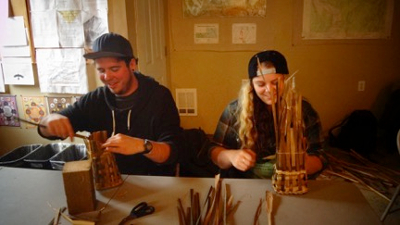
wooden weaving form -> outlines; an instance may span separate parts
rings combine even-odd
[[[121,185],[123,182],[113,153],[104,150],[100,146],[108,139],[107,131],[98,131],[92,133],[87,139],[83,139],[88,150],[89,157],[92,161],[92,166],[93,174],[95,182],[95,190],[101,190],[111,188]]]
[[[62,170],[64,186],[68,208],[69,214],[73,215],[81,213],[88,212],[95,210],[96,206],[96,197],[93,185],[93,178],[91,164],[91,160],[84,160],[78,161],[66,162]]]

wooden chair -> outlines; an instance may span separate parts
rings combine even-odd
[[[387,214],[391,213],[390,211],[398,196],[400,192],[400,184],[399,184],[396,189],[388,205],[385,210],[380,219],[382,221],[384,221],[387,215]],[[397,134],[397,147],[400,155],[400,129]]]

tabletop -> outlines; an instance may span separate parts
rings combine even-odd
[[[134,220],[134,224],[179,224],[178,211],[177,212],[178,199],[182,200],[184,208],[190,207],[190,189],[199,193],[201,205],[210,188],[215,185],[215,178],[194,178],[122,175],[124,182],[121,186],[101,191],[96,191],[97,206],[98,210],[106,205],[97,224],[117,224],[123,218],[128,215],[133,206],[144,201],[155,207],[155,213]],[[309,191],[302,195],[284,195],[274,194],[273,214],[272,218],[273,224],[338,224],[342,225],[349,224],[381,224],[378,217],[357,187],[351,183],[340,181],[322,181],[308,180]],[[62,172],[50,170],[14,168],[8,167],[0,167],[0,224],[48,224],[56,212],[50,207],[57,208],[66,206],[66,200],[63,183]],[[266,191],[273,191],[271,180],[263,179],[223,179],[223,184],[226,184],[230,193],[233,197],[233,202],[238,204],[237,210],[229,220],[227,224],[252,224],[260,199],[265,200]],[[259,218],[260,224],[267,224],[268,219],[264,202],[262,212]]]

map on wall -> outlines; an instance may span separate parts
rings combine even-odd
[[[265,17],[266,13],[266,0],[210,0],[183,0],[183,13],[185,17],[213,16],[236,17]]]
[[[393,0],[304,0],[303,21],[303,26],[302,39],[380,39],[389,38],[392,24],[393,12],[394,4]]]

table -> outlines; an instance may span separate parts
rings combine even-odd
[[[193,188],[195,192],[199,192],[202,205],[210,187],[214,185],[214,178],[198,178],[164,177],[123,175],[124,183],[118,188],[114,188],[102,191],[96,191],[96,198],[98,202],[97,208],[101,208],[110,200],[109,204],[102,213],[101,220],[96,224],[116,224],[129,213],[133,206],[144,200],[154,206],[156,210],[154,214],[134,220],[134,224],[179,224],[177,208],[179,197],[183,202],[184,207],[189,207],[190,188]],[[374,212],[355,184],[339,181],[315,181],[308,181],[309,192],[303,195],[280,195],[274,194],[273,224],[338,224],[342,225],[349,224],[380,224],[379,217]],[[49,204],[55,208],[66,206],[66,201],[61,171],[0,167],[0,224],[47,224],[54,216],[54,211],[50,208]],[[265,199],[266,190],[272,191],[271,180],[249,179],[224,179],[223,183],[227,183],[234,198],[234,203],[240,201],[239,207],[233,216],[233,224],[242,225],[253,224],[254,215],[260,199]],[[267,224],[267,216],[264,207],[259,220],[261,224]],[[70,224],[64,220],[62,224]]]

